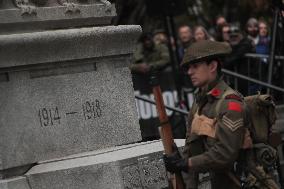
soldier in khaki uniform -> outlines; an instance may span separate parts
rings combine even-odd
[[[141,39],[142,44],[139,44],[134,54],[135,62],[130,67],[130,68],[133,73],[148,74],[150,70],[154,69],[155,70],[159,70],[165,68],[170,62],[170,60],[167,46],[163,44],[155,44],[152,38],[151,34],[146,33],[142,35],[140,41]]]
[[[220,57],[231,52],[231,48],[228,44],[214,41],[201,41],[194,44],[187,49],[182,65],[187,72],[194,86],[198,88],[198,92],[195,95],[195,101],[189,115],[187,134],[183,158],[177,153],[170,155],[165,155],[164,158],[167,170],[171,172],[177,172],[182,171],[187,173],[185,180],[187,189],[196,189],[198,184],[199,174],[207,172],[210,176],[211,184],[211,189],[228,189],[241,188],[233,173],[234,163],[237,159],[241,148],[245,145],[251,145],[248,139],[249,144],[243,144],[246,132],[246,123],[243,99],[241,95],[232,89],[222,80],[221,73],[221,66]]]

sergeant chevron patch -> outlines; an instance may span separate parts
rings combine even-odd
[[[232,131],[234,132],[236,130],[240,127],[243,126],[243,120],[242,118],[235,121],[233,121],[224,115],[222,119],[224,124]]]

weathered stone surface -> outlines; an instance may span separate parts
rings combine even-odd
[[[45,162],[32,168],[26,175],[32,189],[60,189],[64,188],[73,189],[92,189],[96,188],[103,189],[158,189],[168,187],[168,182],[166,177],[166,173],[162,159],[162,154],[163,148],[161,142],[157,141],[150,142],[113,148],[102,151],[91,152],[69,157],[65,159],[59,159],[48,162]],[[178,146],[184,145],[184,140],[176,141]]]
[[[132,54],[135,48],[136,41],[141,32],[141,26],[107,26],[105,27],[95,27],[75,29],[57,30],[40,32],[5,35],[0,35],[0,56],[1,60],[0,67],[0,72],[6,71],[3,68],[7,69],[12,67],[21,66],[20,68],[24,70],[23,66],[47,63],[56,62],[61,62],[70,60],[87,59],[97,57]],[[77,63],[81,63],[78,60]]]
[[[74,3],[72,8],[71,3],[70,6],[65,6],[56,4],[49,7],[42,7],[30,6],[33,12],[29,13],[25,13],[24,9],[13,7],[14,5],[11,0],[4,0],[3,6],[0,5],[0,34],[9,33],[29,31],[36,31],[61,28],[74,27],[98,26],[99,25],[111,25],[111,20],[116,14],[115,5],[108,5],[101,3],[86,4]]]
[[[136,112],[132,84],[128,67],[129,59],[117,59],[101,60],[96,65],[96,69],[90,70],[86,72],[30,78],[32,74],[28,72],[14,72],[9,75],[10,81],[0,83],[0,104],[1,108],[0,113],[0,140],[1,144],[0,149],[0,156],[2,161],[2,165],[1,169],[22,165],[52,158],[61,157],[72,154],[90,150],[139,141],[141,137]],[[95,65],[95,59],[92,64],[81,65],[81,68]]]
[[[133,87],[128,66],[132,61],[131,54],[134,48],[134,42],[128,42],[139,34],[139,29],[134,27],[132,32],[128,31],[126,26],[119,29],[104,29],[107,33],[94,37],[99,29],[92,29],[82,41],[75,34],[65,38],[61,36],[66,43],[74,46],[61,46],[49,38],[43,43],[34,43],[27,38],[7,46],[1,50],[1,56],[15,47],[25,47],[33,52],[37,52],[34,56],[24,49],[15,49],[18,55],[12,55],[4,57],[12,59],[9,63],[5,61],[1,62],[2,72],[8,71],[2,74],[0,85],[0,170],[10,168],[77,153],[113,146],[131,143],[141,140],[140,132],[135,105]],[[121,35],[112,34],[110,38],[114,43],[121,42],[120,47],[107,40],[108,33],[118,31]],[[75,59],[74,61],[56,62],[45,64],[40,64],[39,60],[48,61],[61,61],[65,59]],[[71,36],[75,37],[71,44],[66,41],[72,40]],[[75,47],[84,48],[77,51]],[[130,39],[125,37],[130,33]],[[117,41],[113,36],[119,37]],[[103,49],[98,47],[110,47]],[[25,65],[20,67],[19,63]],[[34,48],[39,48],[38,52]],[[52,50],[52,47],[58,51]],[[106,40],[104,44],[102,40]]]
[[[25,177],[18,177],[16,178],[4,180],[0,180],[0,189],[30,189],[30,188]]]

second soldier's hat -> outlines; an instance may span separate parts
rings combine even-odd
[[[197,63],[202,61],[217,57],[220,57],[231,53],[232,50],[229,44],[225,42],[219,42],[207,40],[203,40],[203,41],[193,43],[189,48],[187,48],[182,61],[181,66]]]

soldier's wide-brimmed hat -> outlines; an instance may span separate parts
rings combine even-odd
[[[189,48],[187,48],[182,61],[181,66],[185,66],[185,65],[197,63],[206,60],[217,57],[221,57],[225,55],[230,54],[232,50],[229,44],[225,42],[219,42],[207,40],[203,40],[203,41],[193,43]]]

